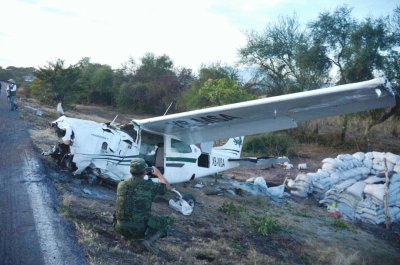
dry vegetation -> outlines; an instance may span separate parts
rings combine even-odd
[[[279,168],[266,169],[256,168],[238,168],[225,173],[223,177],[210,177],[176,186],[183,193],[192,193],[198,201],[192,216],[184,216],[168,208],[168,200],[174,195],[170,194],[157,198],[153,206],[154,214],[174,216],[175,222],[171,235],[158,241],[157,245],[162,251],[161,256],[155,256],[145,250],[138,241],[128,241],[114,232],[112,226],[112,216],[115,205],[115,187],[106,185],[89,186],[85,179],[73,177],[67,172],[60,171],[51,160],[44,158],[44,162],[49,171],[48,177],[54,182],[60,200],[59,213],[74,226],[77,239],[83,250],[89,264],[400,264],[400,242],[399,229],[395,226],[393,231],[387,231],[382,227],[363,224],[345,222],[327,217],[326,210],[318,205],[314,198],[302,199],[290,198],[277,202],[266,197],[247,195],[233,195],[228,192],[230,188],[229,179],[242,180],[252,176],[264,176],[269,184],[281,184],[285,177],[293,178],[298,174],[298,169],[286,170]],[[47,126],[48,122],[56,117],[52,109],[40,107],[44,114],[40,117],[32,113],[26,106],[38,107],[34,101],[23,101],[22,116],[30,123],[30,132],[34,143],[38,150],[47,149],[56,140],[55,136]],[[309,171],[315,171],[320,165],[321,158],[337,155],[341,150],[330,148],[322,148],[314,143],[300,146],[298,156],[291,161],[295,164],[300,163],[307,163]],[[113,120],[114,111],[101,108],[80,107],[75,111],[67,113],[79,118],[90,118],[99,121]],[[120,115],[118,120],[123,123],[129,120],[129,115]],[[193,187],[197,182],[201,182],[206,186],[200,190]]]

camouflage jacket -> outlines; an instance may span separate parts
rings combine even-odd
[[[152,202],[157,194],[161,195],[166,193],[167,189],[165,184],[159,183],[155,183],[150,180],[145,180],[141,178],[137,177],[132,177],[125,181],[120,182],[117,189],[116,214],[116,219],[120,221],[129,221],[135,223],[139,223],[146,222],[150,216],[151,212]]]

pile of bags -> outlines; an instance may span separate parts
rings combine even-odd
[[[400,156],[391,153],[373,152],[364,153],[359,152],[352,155],[344,154],[337,156],[337,158],[327,158],[323,160],[322,168],[315,173],[299,174],[291,185],[291,194],[302,197],[307,197],[310,193],[314,196],[323,204],[327,206],[335,204],[345,218],[379,224],[385,222],[384,194],[385,176],[384,172],[386,168],[390,176],[390,181],[388,184],[388,208],[391,221],[396,221],[400,220]]]

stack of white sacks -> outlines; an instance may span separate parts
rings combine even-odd
[[[328,205],[336,204],[337,208],[341,211],[344,217],[353,220],[355,219],[376,224],[385,223],[384,194],[385,174],[381,173],[385,171],[385,159],[387,169],[391,177],[388,187],[388,206],[391,222],[400,220],[400,156],[391,153],[375,152],[371,152],[365,153],[359,152],[352,155],[346,154],[338,155],[337,158],[327,158],[323,160],[323,167],[314,173],[299,174],[291,186],[291,194],[306,198],[311,193],[319,200],[321,204]]]

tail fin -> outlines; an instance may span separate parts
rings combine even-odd
[[[238,158],[240,157],[244,139],[244,136],[242,136],[238,137],[230,138],[224,145],[217,147],[216,147],[212,150],[219,152],[223,152],[227,154],[229,156],[233,158]]]
[[[60,116],[63,116],[64,114],[63,107],[62,109],[62,104],[60,101],[57,106],[56,111]]]

